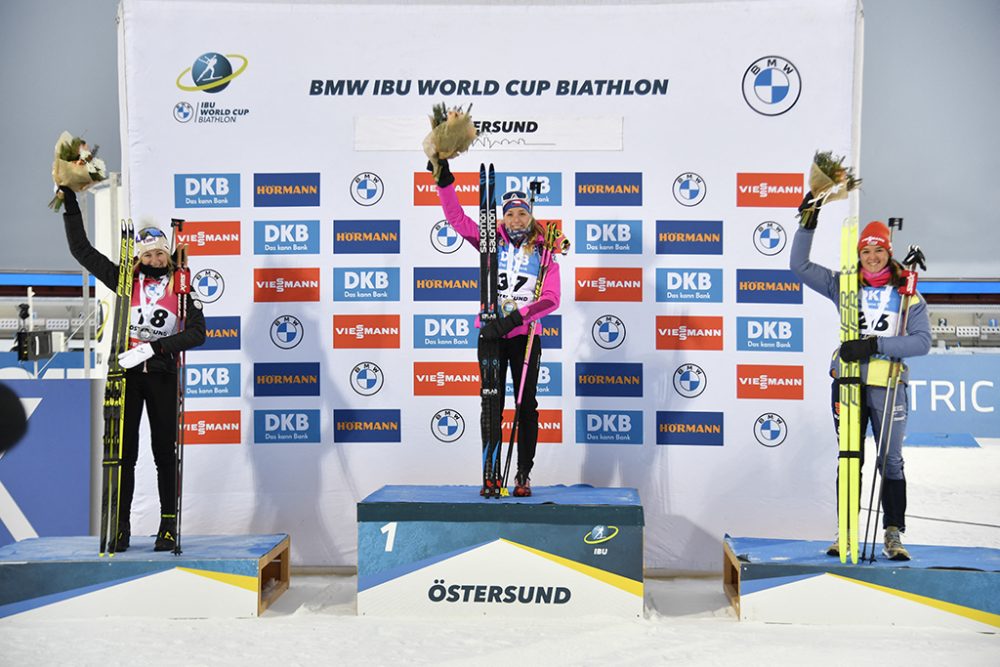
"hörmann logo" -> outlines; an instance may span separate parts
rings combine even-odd
[[[320,364],[316,362],[298,362],[296,363],[254,363],[254,396],[320,396]]]
[[[641,397],[643,393],[643,367],[641,363],[606,363],[578,362],[575,367],[576,396],[583,396]]]
[[[254,268],[254,302],[307,302],[320,300],[320,268],[293,268]]]
[[[575,271],[575,301],[642,302],[642,268],[577,267]]]
[[[319,220],[298,220],[278,221],[256,220],[254,224],[254,254],[259,255],[292,254],[319,254],[320,239]]]
[[[334,301],[400,301],[400,275],[398,267],[373,268],[364,267],[339,268],[334,267]]]
[[[542,318],[540,329],[536,329],[540,335],[543,349],[562,349],[562,341],[561,337],[562,325],[561,315],[550,314]]]
[[[708,220],[656,220],[656,254],[719,255],[723,254],[723,222]]]
[[[254,173],[254,207],[314,207],[320,205],[320,173]]]
[[[309,410],[254,410],[254,442],[258,444],[320,444],[320,410]]]
[[[480,392],[479,362],[424,362],[416,361],[413,367],[413,390],[415,396],[435,396],[439,395],[458,396],[478,396]]]
[[[520,191],[529,194],[531,183],[535,182],[539,184],[539,191],[534,202],[534,206],[562,206],[562,175],[558,172],[540,172],[536,173],[496,173],[497,193],[502,193],[510,191]]]
[[[656,302],[693,303],[721,303],[723,296],[723,286],[722,269],[680,268],[656,268]]]
[[[192,352],[197,353],[214,350],[239,350],[241,343],[241,325],[239,316],[224,316],[220,317],[206,317],[206,341]]]
[[[474,267],[413,267],[413,301],[478,301],[480,297],[478,283],[478,269]]]
[[[562,366],[561,362],[541,362],[538,371],[536,396],[562,396]],[[515,397],[513,381],[508,373],[505,383],[505,395]]]
[[[538,409],[538,443],[551,443],[558,444],[562,443],[562,411],[558,409]],[[505,442],[509,442],[513,420],[513,408],[503,411],[502,428],[502,437]]]
[[[413,206],[440,206],[440,201],[437,192],[437,187],[431,174],[425,171],[414,172],[413,189]],[[479,174],[475,172],[453,172],[455,179],[454,188],[460,204],[464,206],[479,206]]]
[[[400,345],[400,316],[396,314],[372,315],[344,315],[333,315],[333,348],[338,349],[372,349],[376,348],[391,349],[398,349]]]
[[[724,433],[723,429],[724,413],[720,412],[699,412],[657,411],[656,443],[660,445],[724,446]]]
[[[186,410],[184,422],[184,445],[241,444],[241,410]]]
[[[366,410],[344,409],[335,409],[333,413],[334,429],[334,443],[401,442],[401,426],[400,409],[376,409]]]
[[[576,410],[576,442],[582,444],[643,445],[643,413],[639,410],[622,410],[618,411],[600,410]]]
[[[189,398],[240,397],[240,364],[234,363],[232,364],[213,364],[209,365],[189,364],[185,365],[185,396]]]
[[[724,341],[723,324],[723,318],[718,316],[656,316],[656,350],[678,350],[682,349],[709,350],[722,350]]]
[[[803,352],[803,318],[777,318],[737,317],[737,350],[744,351],[795,352]]]
[[[790,270],[736,269],[737,303],[799,304],[803,304],[802,289],[802,284]]]
[[[798,208],[805,194],[803,182],[804,178],[802,173],[737,173],[737,207]]]
[[[643,202],[642,172],[578,172],[575,176],[575,206],[641,206]]]
[[[240,175],[236,173],[224,173],[206,174],[174,174],[174,208],[235,208],[240,206]]]
[[[183,231],[178,234],[178,243],[188,244],[188,254],[201,256],[218,255],[241,255],[240,221],[198,222],[190,221],[185,223]]]
[[[803,396],[804,383],[802,366],[763,365],[737,364],[737,399],[774,399],[801,400]]]
[[[333,254],[400,254],[400,220],[333,220],[334,231]]]
[[[434,314],[430,315],[414,315],[413,336],[413,348],[475,348],[478,343],[478,330],[474,327],[475,316],[467,315],[443,314]]]
[[[642,254],[642,220],[576,220],[576,240],[575,251],[580,254]]]

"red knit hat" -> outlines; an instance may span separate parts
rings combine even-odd
[[[891,235],[889,228],[883,223],[879,221],[872,221],[865,227],[860,236],[857,247],[859,253],[865,246],[879,246],[885,248],[891,256],[892,252]]]

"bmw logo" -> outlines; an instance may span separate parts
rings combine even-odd
[[[225,288],[225,283],[221,274],[214,270],[210,269],[205,269],[196,273],[192,281],[192,285],[200,299],[204,303],[212,303],[218,300],[224,292]]]
[[[441,220],[432,227],[430,237],[431,243],[436,251],[446,254],[454,253],[462,244],[464,240],[448,223],[447,220]]]
[[[247,67],[248,61],[244,56],[236,54],[223,55],[215,52],[207,52],[196,59],[192,66],[182,71],[176,81],[177,88],[187,91],[199,91],[213,94],[225,90],[231,81],[243,73]],[[240,60],[240,67],[234,71],[230,58]],[[192,85],[181,83],[189,73]]]
[[[377,203],[382,197],[384,190],[383,181],[376,175],[370,172],[363,172],[355,177],[352,182],[351,189],[351,196],[357,204],[364,206],[371,206]]]
[[[773,221],[767,221],[758,225],[755,229],[753,235],[754,244],[757,251],[764,255],[771,256],[779,254],[784,248],[786,244],[786,234],[784,228],[779,224]]]
[[[780,415],[773,413],[766,413],[757,418],[754,427],[754,433],[757,440],[760,444],[766,447],[777,447],[783,443],[787,435],[787,425]]]
[[[273,343],[279,348],[288,350],[296,347],[302,340],[304,336],[304,328],[300,320],[293,316],[289,315],[283,315],[274,320],[270,328],[270,337]]]
[[[372,362],[362,362],[354,367],[351,371],[351,386],[354,391],[363,396],[370,396],[376,394],[382,387],[384,383],[384,376],[382,371],[379,366]]]
[[[797,68],[790,62],[778,56],[767,56],[757,60],[749,66],[743,77],[742,90],[745,101],[754,111],[767,116],[778,116],[788,111],[797,103],[801,90],[801,81]]]
[[[707,386],[707,378],[703,369],[697,365],[693,364],[683,364],[676,369],[673,376],[673,385],[678,394],[686,398],[693,398],[702,394]]]
[[[431,423],[431,431],[435,438],[442,442],[449,443],[454,442],[460,438],[464,434],[465,426],[465,421],[461,414],[454,410],[448,409],[442,409],[434,414]]]
[[[617,348],[624,342],[626,335],[626,328],[622,320],[613,315],[604,315],[597,319],[592,326],[592,336],[596,344],[602,348],[608,350]]]
[[[685,206],[692,207],[700,203],[704,198],[706,194],[706,186],[702,178],[698,174],[687,172],[680,175],[676,178],[673,184],[673,194],[677,202]]]
[[[194,109],[192,105],[186,102],[183,101],[176,103],[173,109],[173,116],[176,121],[183,123],[189,122],[194,116]]]

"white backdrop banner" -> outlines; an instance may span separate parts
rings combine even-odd
[[[470,153],[453,161],[460,200],[475,217],[479,162],[496,163],[499,190],[543,184],[535,216],[560,221],[574,248],[561,262],[563,304],[544,324],[540,440],[532,483],[638,487],[645,510],[647,569],[716,570],[724,534],[818,538],[833,533],[835,456],[825,362],[838,334],[832,305],[803,289],[786,268],[796,208],[804,194],[804,173],[816,148],[855,156],[860,9],[854,0],[678,3],[636,6],[452,7],[124,0],[120,33],[123,138],[130,210],[137,220],[184,218],[196,288],[205,304],[210,342],[190,355],[184,527],[187,534],[289,532],[296,565],[356,564],[355,503],[384,484],[478,484],[480,463],[478,378],[472,322],[478,307],[478,252],[446,226],[420,146],[432,104],[469,105],[482,133]],[[835,265],[839,221],[850,213],[847,202],[826,207],[815,250],[817,261]],[[137,522],[155,527],[157,511],[151,457],[144,451],[137,487]]]

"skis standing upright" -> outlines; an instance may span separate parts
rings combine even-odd
[[[114,317],[103,408],[104,427],[103,442],[101,510],[99,542],[99,556],[113,556],[117,549],[120,499],[122,440],[126,377],[117,357],[128,349],[129,324],[133,278],[134,231],[131,220],[121,220],[120,228],[119,272],[115,295]]]
[[[478,351],[480,368],[482,405],[481,424],[483,456],[482,463],[482,495],[488,498],[499,497],[501,493],[500,476],[501,411],[504,398],[503,380],[499,372],[499,341],[485,341],[480,337]],[[480,287],[481,301],[479,317],[481,327],[498,318],[498,266],[497,255],[498,245],[494,166],[480,165],[480,206],[479,215]]]
[[[176,476],[175,517],[176,521],[174,555],[182,554],[181,543],[182,495],[183,481],[183,461],[185,432],[186,354],[182,349],[177,355],[177,421],[175,443],[175,470]],[[182,331],[186,320],[187,301],[191,290],[191,281],[186,244],[178,246],[177,237],[183,230],[184,219],[172,219],[171,223],[174,233],[173,243],[176,266],[173,278],[174,282],[173,288],[178,297],[178,331]]]
[[[838,372],[839,396],[839,414],[838,429],[839,447],[838,470],[838,542],[840,561],[845,564],[849,548],[852,563],[857,563],[859,548],[859,526],[860,464],[862,431],[860,421],[861,406],[860,402],[861,390],[860,363],[839,361]],[[859,338],[859,285],[857,251],[858,235],[858,218],[849,218],[842,225],[839,287],[840,343]]]

